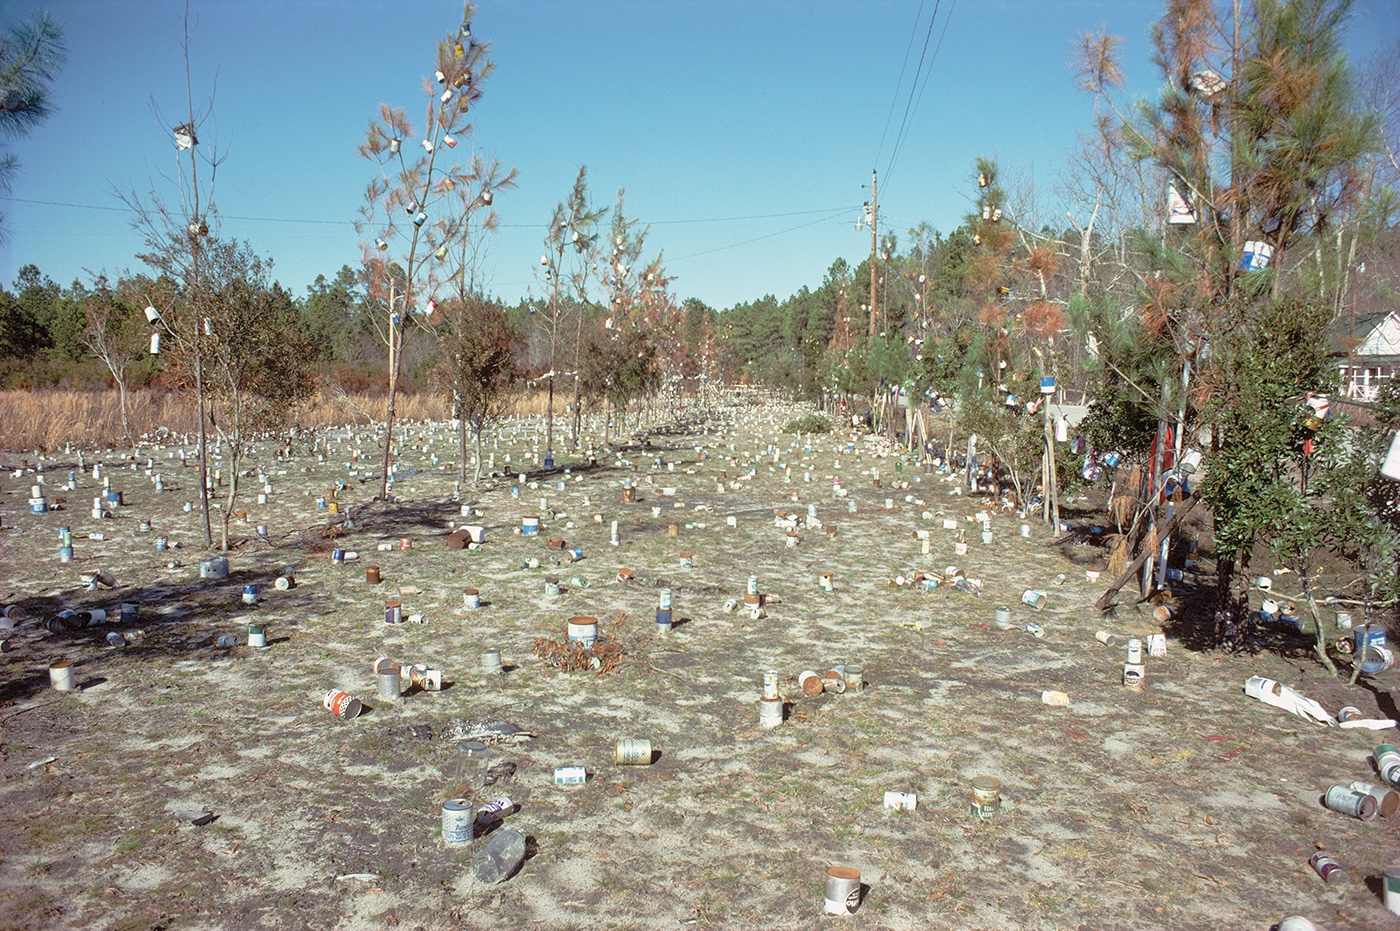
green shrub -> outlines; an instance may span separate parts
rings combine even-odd
[[[829,419],[819,414],[811,414],[789,422],[782,428],[784,433],[795,434],[803,433],[822,434],[830,433],[833,428]]]

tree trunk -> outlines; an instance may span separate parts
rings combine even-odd
[[[135,452],[136,446],[130,427],[128,412],[128,389],[124,378],[116,377],[119,389],[119,400],[121,421],[123,430],[127,443]]]
[[[459,480],[464,482],[466,478],[467,432],[467,418],[459,412],[458,420],[459,424],[458,428],[459,454]],[[477,461],[477,471],[476,478],[479,479],[480,459],[479,436],[478,436]]]

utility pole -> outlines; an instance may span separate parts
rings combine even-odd
[[[876,330],[877,306],[877,252],[878,244],[877,239],[878,205],[876,185],[877,175],[876,171],[872,168],[872,182],[871,186],[872,194],[868,219],[871,231],[871,250],[870,271],[871,275],[870,290],[870,307],[869,336],[874,337]]]

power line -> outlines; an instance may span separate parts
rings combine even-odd
[[[793,227],[705,251],[678,257],[671,261],[679,261],[711,254],[719,252],[771,238],[825,222],[847,213],[852,208],[844,207],[838,210],[829,212],[824,216],[812,221]]]
[[[899,91],[902,84],[913,43],[917,34],[918,25],[921,18],[925,0],[921,0],[911,31],[900,73],[892,99],[886,122],[873,164],[878,164],[888,132],[894,109],[898,101]]]
[[[957,0],[953,0],[948,17],[945,17],[944,25],[938,43],[935,47],[933,57],[930,61],[929,74],[925,76],[924,86],[920,89],[918,98],[914,103],[914,112],[916,113],[922,101],[922,97],[928,86],[928,79],[932,72],[932,66],[937,57],[943,43],[952,15],[956,8]],[[902,148],[902,139],[898,142],[898,147]],[[892,155],[891,168],[893,164],[893,156]]]
[[[924,74],[924,64],[932,34],[941,4],[941,0],[936,0],[934,10],[929,23],[917,68],[910,89],[901,123],[886,171],[887,190],[891,179],[893,167],[906,137],[911,111],[914,106],[916,94],[919,90],[920,77]],[[932,70],[932,61],[929,61],[929,75]],[[947,21],[945,18],[945,34]],[[940,36],[940,48],[942,40]]]
[[[662,220],[647,221],[652,225],[664,225],[733,222],[802,216],[821,214],[828,215],[838,211],[849,211],[852,207],[844,207],[790,212],[720,217]],[[273,222],[299,224],[333,225],[354,224],[351,220],[339,221],[286,217],[241,216],[222,213],[218,215],[221,219],[261,222]],[[130,207],[94,205],[0,196],[0,200],[37,205],[56,206],[81,209],[131,213]],[[500,228],[531,229],[540,228],[548,224],[500,224]]]

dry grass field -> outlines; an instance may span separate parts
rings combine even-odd
[[[1068,931],[1265,929],[1296,913],[1327,929],[1400,929],[1381,901],[1379,874],[1398,855],[1396,819],[1362,822],[1319,803],[1330,784],[1378,780],[1369,757],[1384,733],[1321,727],[1244,695],[1245,679],[1264,674],[1336,709],[1355,704],[1368,716],[1396,717],[1393,672],[1352,688],[1322,673],[1300,642],[1277,633],[1246,656],[1203,651],[1194,624],[1191,573],[1179,593],[1187,608],[1164,628],[1128,592],[1110,617],[1095,611],[1108,555],[1089,528],[1106,521],[1096,497],[1065,504],[1065,534],[968,495],[867,435],[792,436],[779,429],[806,409],[738,401],[608,448],[590,423],[596,459],[556,449],[556,470],[538,467],[539,420],[512,420],[489,447],[493,477],[458,489],[451,428],[417,417],[401,431],[393,502],[375,502],[378,434],[345,416],[281,449],[269,442],[255,452],[227,580],[201,579],[195,468],[180,468],[175,445],[143,442],[136,454],[87,444],[81,428],[96,412],[72,409],[47,441],[6,442],[0,491],[0,602],[17,607],[0,666],[0,928],[25,929],[742,929]],[[441,841],[441,804],[457,794],[455,724],[506,720],[535,736],[494,746],[495,782],[471,801],[507,794],[517,806],[503,824],[529,837],[519,873],[493,886],[472,876],[473,847],[449,848]],[[538,639],[564,640],[569,617],[591,615],[621,652],[616,668],[562,672],[534,654]],[[444,688],[382,700],[372,666],[378,657],[441,669]],[[864,898],[854,917],[823,916],[824,871],[838,865],[860,870]],[[1165,632],[1166,656],[1148,656],[1142,691],[1122,686],[1125,639]],[[864,688],[805,694],[798,674],[860,664]],[[918,571],[945,578],[951,566],[980,581],[981,592],[891,584]],[[777,671],[785,718],[776,728],[759,727],[759,700],[767,671]],[[97,461],[124,500],[107,519],[90,516]],[[971,813],[971,778],[999,780],[1001,807],[985,819]],[[107,609],[109,621],[73,631],[45,627],[59,610]],[[624,738],[651,740],[650,765],[617,765],[613,747]],[[366,713],[343,721],[321,706],[331,688],[361,698]],[[1343,864],[1350,881],[1324,883],[1307,862],[1323,846]],[[487,528],[480,548],[449,548],[447,535],[465,522]],[[31,515],[26,500],[42,474],[57,510]],[[767,600],[761,617],[738,608],[751,575]],[[72,661],[76,690],[50,688],[50,663]],[[662,589],[672,594],[674,629],[653,622]],[[555,785],[556,767],[584,766],[583,785]],[[886,810],[885,792],[916,793],[914,810]],[[73,563],[59,562],[59,526],[72,529]],[[116,585],[86,590],[81,574],[106,570]],[[482,671],[485,649],[502,651],[504,674]],[[247,646],[249,623],[266,624],[267,647]],[[385,624],[387,601],[422,623]],[[1041,612],[1020,603],[1027,588],[1047,592]],[[1043,703],[1044,691],[1066,692],[1068,708]],[[518,532],[532,515],[544,524],[538,536]],[[984,544],[976,516],[985,510],[993,531]],[[480,609],[464,606],[465,588],[480,589]],[[138,605],[136,621],[119,621],[122,603]],[[240,597],[249,583],[262,587],[255,605]],[[273,587],[288,566],[296,587]]]

